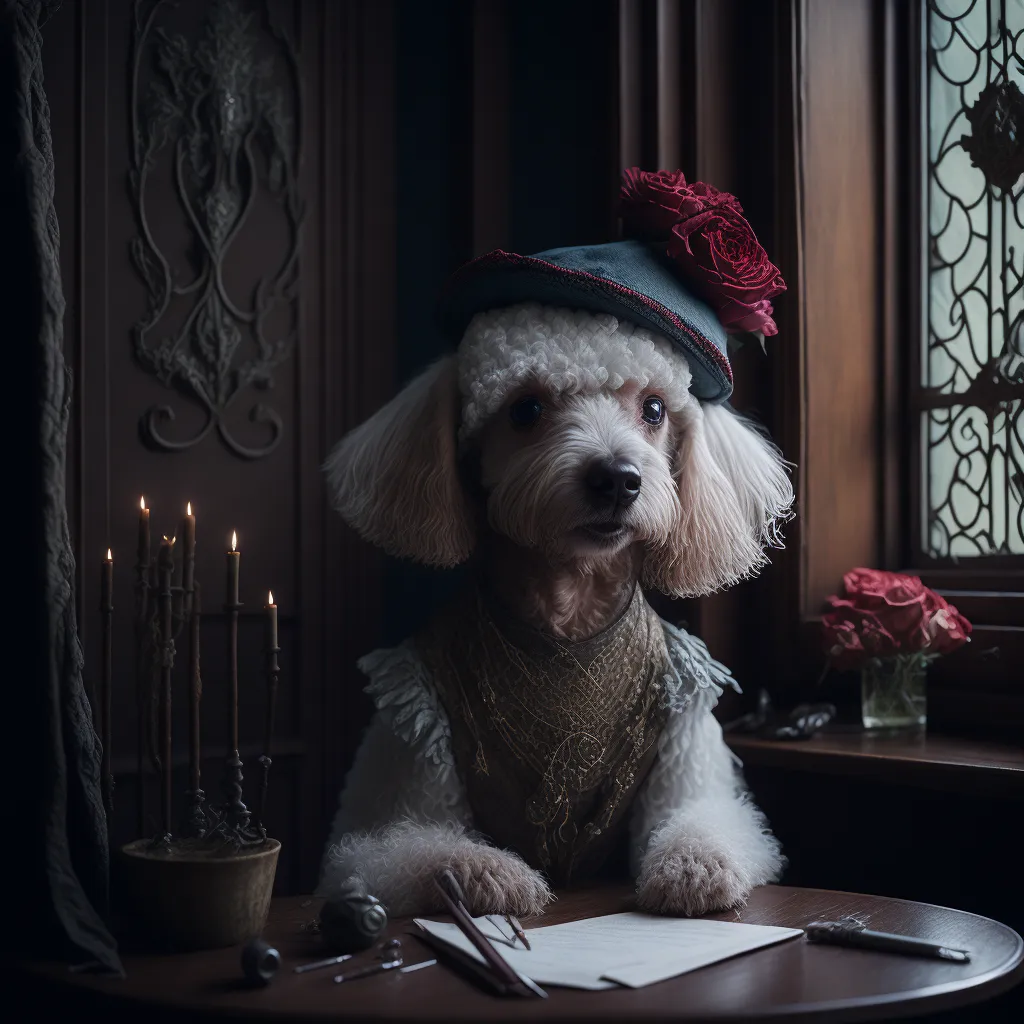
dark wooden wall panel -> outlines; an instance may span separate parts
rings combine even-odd
[[[877,564],[879,531],[878,444],[879,297],[877,274],[878,246],[877,223],[879,196],[874,126],[877,108],[872,16],[875,5],[869,0],[820,0],[806,5],[804,160],[806,190],[804,195],[806,338],[814,353],[807,363],[807,421],[821,427],[807,432],[804,470],[806,569],[802,614],[817,615],[826,596],[834,591],[844,572],[853,566]]]
[[[129,255],[139,228],[129,177],[133,141],[129,86],[135,4],[127,0],[88,0],[63,6],[46,27],[44,54],[54,136],[62,273],[68,302],[64,346],[76,383],[68,461],[69,515],[77,559],[77,601],[88,683],[94,687],[99,666],[98,572],[108,544],[115,556],[112,756],[117,779],[112,833],[115,844],[135,837],[135,718],[132,617],[135,541],[140,493],[152,509],[152,542],[178,531],[186,500],[197,514],[197,576],[203,587],[204,789],[217,797],[226,729],[224,565],[230,532],[237,529],[241,552],[240,725],[250,807],[254,802],[264,703],[262,606],[271,587],[280,608],[281,683],[268,824],[284,844],[277,886],[282,892],[312,886],[336,794],[366,711],[347,712],[361,685],[354,663],[379,628],[379,564],[328,511],[320,467],[332,443],[388,397],[394,339],[393,40],[390,4],[244,0],[239,10],[252,13],[258,56],[275,53],[274,25],[297,45],[301,92],[291,94],[285,62],[274,66],[303,148],[299,187],[305,209],[296,312],[299,328],[295,350],[273,371],[273,389],[241,392],[224,419],[241,443],[257,448],[268,436],[268,428],[247,418],[257,400],[271,404],[284,425],[279,445],[263,458],[239,458],[213,433],[183,452],[158,451],[140,434],[140,419],[150,406],[171,405],[176,419],[160,427],[172,439],[190,438],[204,423],[204,413],[189,395],[167,388],[135,358],[132,331],[147,309],[147,291]],[[249,304],[256,278],[275,268],[289,244],[288,223],[279,202],[262,187],[224,263],[224,283],[239,305]],[[146,193],[149,225],[182,282],[195,272],[196,237],[183,212],[167,152],[153,169]],[[192,40],[215,5],[194,1],[159,8],[159,24]],[[184,641],[180,641],[174,696],[176,783],[183,792],[186,751]],[[155,828],[156,788],[151,774],[145,780],[151,827]],[[153,75],[149,57],[141,64],[143,86]]]

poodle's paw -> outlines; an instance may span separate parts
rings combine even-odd
[[[703,841],[680,838],[667,841],[663,847],[650,851],[644,861],[637,885],[638,903],[641,908],[654,913],[696,916],[730,908],[744,902],[750,891],[731,864],[728,856],[715,846]]]
[[[453,853],[449,866],[464,891],[469,911],[476,916],[494,913],[530,916],[542,913],[544,907],[553,897],[544,878],[513,853],[493,847],[474,843]]]

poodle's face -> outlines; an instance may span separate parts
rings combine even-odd
[[[589,393],[561,394],[534,381],[520,385],[485,423],[477,441],[478,468],[490,527],[525,547],[540,549],[557,559],[583,559],[590,563],[614,556],[634,542],[666,544],[678,522],[681,504],[672,478],[673,430],[667,403],[656,387],[628,381],[615,390],[604,388]]]
[[[471,556],[481,524],[525,547],[591,568],[635,545],[646,584],[681,597],[709,593],[746,576],[765,562],[764,546],[777,542],[776,524],[788,516],[794,495],[781,455],[756,429],[724,407],[703,405],[691,393],[688,361],[666,340],[607,316],[527,305],[477,315],[456,354],[434,365],[337,446],[325,466],[337,510],[365,537],[391,553],[438,566],[456,565]],[[467,466],[477,475],[476,486],[467,486]]]

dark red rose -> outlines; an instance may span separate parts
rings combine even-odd
[[[931,613],[945,606],[945,601],[924,586],[918,577],[858,567],[844,575],[843,586],[845,595],[856,607],[871,611],[883,621],[889,631],[900,638],[904,647],[911,650],[922,650],[928,642],[925,626]]]
[[[673,228],[683,218],[690,217],[718,205],[731,205],[741,212],[740,204],[734,197],[702,182],[687,183],[682,171],[645,172],[634,166],[623,173],[619,208],[626,235],[646,241],[667,243]]]
[[[773,308],[770,299],[785,290],[783,279],[758,242],[750,225],[737,209],[723,205],[709,212],[699,214],[675,224],[667,251],[694,284],[698,292],[714,307],[726,331],[759,331],[768,337],[777,334],[777,326],[772,318]]]
[[[665,245],[666,252],[675,262],[683,279],[714,309],[727,332],[759,332],[769,336],[777,333],[770,300],[787,288],[777,268],[771,263],[742,213],[742,207],[735,197],[703,182],[687,183],[682,172],[645,172],[632,167],[624,173],[620,201],[620,210],[626,235]]]
[[[823,641],[826,652],[837,668],[844,670],[857,668],[867,658],[855,624],[837,614],[823,616]]]
[[[849,603],[836,599],[831,599],[830,604],[832,610],[823,617],[824,639],[826,650],[836,667],[843,669],[859,668],[867,659],[893,657],[900,653],[900,643],[885,627],[880,620],[869,612],[858,610]]]

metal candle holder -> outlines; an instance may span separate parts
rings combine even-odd
[[[202,690],[199,656],[200,642],[201,594],[199,584],[194,582],[194,576],[185,571],[185,583],[192,588],[187,594],[189,630],[189,737],[190,761],[189,768],[188,811],[180,831],[185,837],[202,838],[209,832],[210,824],[204,807],[205,795],[201,785],[200,722],[200,709]]]
[[[100,731],[102,750],[101,763],[102,797],[105,811],[109,822],[112,810],[114,780],[111,768],[111,680],[112,664],[113,562],[109,548],[102,568],[101,587],[102,650],[101,689],[98,702],[100,710]]]
[[[279,673],[278,655],[281,651],[272,638],[267,647],[267,700],[263,752],[259,760],[262,770],[257,813],[258,829],[265,835],[265,811],[269,780],[269,772],[272,765],[271,750]]]
[[[173,794],[172,771],[172,722],[171,718],[172,682],[175,649],[174,642],[173,602],[174,596],[171,583],[174,541],[165,537],[160,549],[158,564],[158,600],[160,635],[160,684],[159,719],[161,786],[161,810],[162,842],[170,842],[172,835],[172,808]]]
[[[164,537],[157,559],[150,558],[149,511],[141,502],[135,590],[136,691],[138,740],[138,835],[151,837],[147,847],[155,853],[180,840],[203,843],[212,851],[224,845],[252,847],[267,841],[265,818],[277,689],[279,678],[276,605],[269,608],[266,672],[268,691],[257,815],[250,811],[243,798],[243,779],[238,728],[238,614],[242,606],[238,598],[239,554],[234,536],[228,553],[227,598],[224,606],[227,629],[227,672],[228,737],[222,786],[225,801],[217,806],[209,803],[202,787],[200,741],[202,683],[200,665],[201,589],[195,574],[195,521],[190,504],[181,530],[182,542]],[[182,818],[176,832],[172,827],[173,803],[172,689],[177,636],[187,627],[188,657],[188,717],[189,739],[188,781]],[[145,793],[145,754],[146,750],[160,782],[160,821],[155,837],[147,823]],[[101,595],[101,608],[108,626],[112,606],[105,569]],[[101,713],[98,717],[104,736],[108,730]]]
[[[224,786],[226,801],[224,810],[225,820],[230,830],[245,833],[249,830],[250,812],[243,800],[243,764],[240,757],[238,734],[238,662],[237,649],[238,627],[238,613],[241,606],[236,594],[229,594],[229,599],[225,604],[228,626],[228,714],[230,737],[225,767],[225,781]],[[233,550],[229,555],[237,554]]]
[[[135,603],[135,668],[137,731],[137,757],[136,761],[137,781],[137,836],[146,835],[145,769],[146,729],[150,675],[148,671],[148,644],[150,636],[149,592],[150,556],[149,511],[145,506],[145,500],[140,498],[140,516],[136,562]]]
[[[164,538],[155,561],[150,557],[149,513],[142,502],[136,568],[135,636],[139,790],[138,811],[140,838],[120,848],[121,881],[138,935],[178,950],[233,946],[263,929],[270,901],[281,843],[268,837],[263,822],[267,791],[277,683],[276,605],[269,609],[268,700],[259,804],[260,827],[255,827],[243,799],[238,730],[238,554],[234,537],[228,557],[227,621],[229,730],[224,782],[225,803],[210,805],[202,788],[200,740],[202,684],[200,662],[201,589],[195,577],[195,518],[189,505],[178,542]],[[173,832],[172,689],[177,636],[186,627],[188,652],[188,784],[178,833]],[[146,755],[160,779],[160,822],[155,837],[147,824],[144,791]],[[112,605],[112,560],[109,555],[101,583],[101,608],[108,631]],[[109,715],[98,711],[97,722],[103,733],[105,757],[109,752]],[[101,695],[96,708],[109,707]]]

